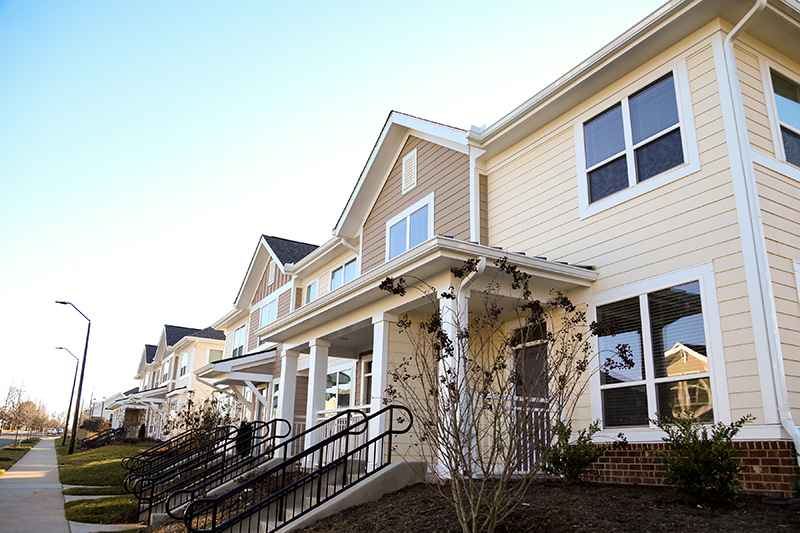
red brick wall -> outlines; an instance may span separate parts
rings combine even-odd
[[[791,496],[792,491],[788,483],[800,479],[800,469],[797,464],[793,443],[784,441],[735,442],[739,452],[735,457],[747,465],[739,478],[743,488],[749,492],[762,492],[779,493],[784,496]],[[667,450],[667,445],[663,443],[657,444],[631,444],[621,449],[610,449],[592,467],[602,474],[598,481],[612,483],[625,483],[647,485],[666,485],[666,480],[662,474],[666,469],[661,458],[653,450]]]

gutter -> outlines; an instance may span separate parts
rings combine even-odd
[[[725,38],[723,46],[735,121],[735,126],[740,153],[740,162],[742,166],[747,204],[747,214],[754,243],[754,253],[759,283],[758,284],[762,315],[768,340],[767,347],[770,358],[778,412],[781,425],[793,440],[796,451],[800,452],[800,430],[793,421],[789,403],[777,317],[768,266],[766,245],[758,200],[757,184],[751,159],[747,128],[733,43],[753,19],[759,15],[767,5],[768,0],[757,0],[753,7]],[[796,458],[800,467],[800,454]]]

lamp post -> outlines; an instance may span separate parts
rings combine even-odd
[[[70,444],[68,450],[68,455],[73,454],[75,445],[80,409],[79,409],[81,397],[82,387],[84,379],[86,362],[91,324],[91,320],[84,314],[73,304],[71,302],[63,301],[56,301],[56,303],[63,305],[69,305],[88,321],[85,347],[81,370],[81,375],[79,383],[76,401],[76,408],[73,420],[73,429],[70,440]]]
[[[61,445],[64,446],[66,442],[67,433],[69,420],[69,415],[72,407],[72,403],[75,390],[75,386],[77,378],[78,368],[80,361],[70,350],[64,347],[57,347],[56,349],[64,350],[68,352],[76,361],[75,373],[74,375],[68,410],[66,416],[64,432]]]

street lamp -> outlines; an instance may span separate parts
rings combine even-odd
[[[61,445],[64,446],[66,442],[67,432],[68,428],[69,416],[71,410],[73,398],[75,390],[75,386],[77,378],[78,366],[80,360],[68,349],[64,347],[56,347],[56,349],[64,350],[68,352],[76,361],[76,365],[75,372],[73,380],[72,391],[70,397],[69,405],[66,417],[64,432]]]
[[[91,324],[91,320],[84,314],[73,304],[71,302],[63,301],[56,301],[56,303],[63,305],[69,305],[88,321],[85,347],[81,370],[81,376],[78,388],[76,403],[76,408],[73,420],[73,431],[71,435],[68,455],[73,454],[75,445],[78,422],[80,409],[79,409],[84,378],[89,339]]]

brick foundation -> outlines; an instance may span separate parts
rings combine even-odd
[[[791,482],[800,479],[800,470],[798,466],[793,443],[784,441],[760,441],[756,442],[739,442],[734,444],[740,451],[735,457],[746,465],[746,469],[740,474],[739,479],[744,489],[749,492],[779,494],[786,497],[792,496]],[[664,450],[669,447],[663,443],[656,444],[630,444],[623,448],[609,450],[591,467],[601,473],[600,482],[648,485],[666,485],[666,480],[662,473],[666,471],[666,466],[654,450]]]

